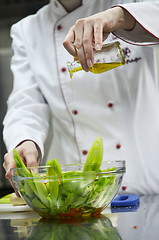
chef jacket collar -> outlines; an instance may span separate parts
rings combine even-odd
[[[68,14],[68,13],[61,3],[57,0],[50,0],[51,8],[51,10],[52,14],[58,18],[60,18],[67,14]],[[85,3],[91,0],[83,0],[82,3],[82,5],[87,4]]]

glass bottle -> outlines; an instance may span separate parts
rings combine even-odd
[[[120,42],[116,41],[116,42],[105,44],[103,45],[101,50],[99,51],[95,51],[94,54],[94,65],[90,68],[90,72],[97,74],[104,72],[117,67],[125,64],[125,60],[123,52],[120,45]],[[77,60],[72,61],[74,62],[68,62],[67,65],[70,76],[72,78],[73,73],[77,72],[78,71],[83,70],[81,65],[79,61]]]

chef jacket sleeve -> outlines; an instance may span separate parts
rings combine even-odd
[[[13,54],[11,62],[11,68],[13,75],[13,89],[11,94],[7,102],[8,106],[8,110],[3,122],[4,126],[3,137],[4,135],[4,141],[8,150],[11,151],[15,147],[21,142],[28,139],[33,141],[37,144],[40,149],[43,157],[44,148],[43,148],[44,142],[46,138],[49,125],[49,116],[50,114],[48,105],[39,87],[35,77],[30,66],[28,56],[28,50],[25,45],[25,41],[23,39],[22,29],[18,26],[13,25],[11,29],[12,44]]]
[[[159,2],[155,1],[150,1],[148,2],[144,1],[142,2],[138,2],[132,3],[115,5],[121,7],[126,10],[135,18],[136,22],[135,28],[132,30],[115,30],[113,33],[120,38],[133,44],[137,44],[136,43],[144,45],[159,44],[159,24],[157,24],[159,21]]]

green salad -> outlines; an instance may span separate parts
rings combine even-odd
[[[18,153],[15,149],[13,150],[16,168],[16,172],[17,176],[12,178],[18,190],[27,203],[31,207],[40,215],[47,218],[58,216],[78,216],[82,214],[86,214],[100,213],[103,209],[111,200],[114,193],[116,193],[117,186],[116,179],[116,175],[112,173],[117,169],[115,167],[102,170],[100,169],[102,164],[103,154],[103,142],[101,137],[97,137],[91,147],[82,169],[77,171],[62,171],[62,167],[55,158],[47,162],[46,166],[41,172],[39,168],[34,169],[26,167],[23,161]]]

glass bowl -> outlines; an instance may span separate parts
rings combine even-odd
[[[48,172],[50,173],[52,167],[48,166],[30,167],[27,168],[28,173],[22,168],[15,168],[11,169],[12,179],[19,194],[34,211],[44,218],[57,218],[76,217],[83,216],[81,217],[97,216],[106,208],[116,195],[120,187],[125,171],[125,161],[102,162],[99,172],[88,171],[84,172],[82,171],[84,164],[73,164],[61,165],[62,175],[54,176],[55,175],[48,176]]]

